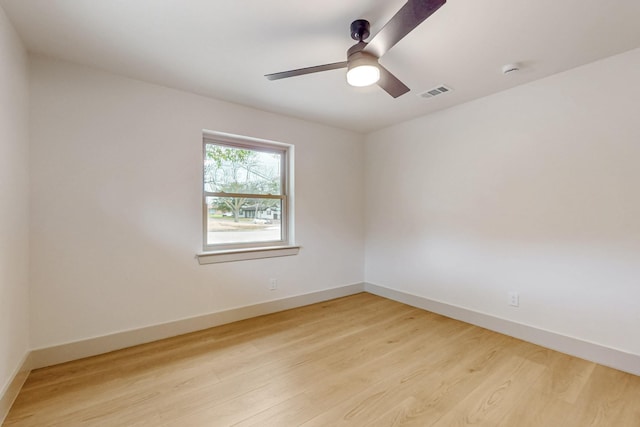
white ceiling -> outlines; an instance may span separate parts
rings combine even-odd
[[[404,4],[406,0],[325,0],[319,1],[255,0],[0,0],[0,4],[13,23],[30,52],[51,56],[174,88],[271,111],[361,132],[367,132],[493,93],[640,46],[640,0],[451,0],[381,58],[381,63],[411,88],[410,92],[394,100],[379,87],[354,88],[347,85],[343,69],[269,82],[263,74],[346,60],[346,50],[355,42],[350,38],[349,25],[354,19],[363,18],[370,21],[372,35]],[[417,94],[443,83],[453,88],[454,92],[429,99],[419,98]],[[510,61],[522,64],[521,72],[502,76],[501,67]]]

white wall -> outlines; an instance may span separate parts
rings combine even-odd
[[[640,192],[636,191],[640,176],[640,130],[636,117],[640,101],[639,49],[618,56],[371,134],[364,149],[360,135],[209,99],[54,60],[33,58],[31,70],[31,322],[32,348],[40,348],[295,295],[366,281],[640,355],[640,336],[632,333],[640,322]],[[200,164],[202,128],[276,140],[296,144],[296,236],[303,248],[299,256],[200,266],[193,257],[201,248]],[[520,292],[522,306],[513,309],[506,304],[508,290]],[[267,290],[269,277],[279,278],[279,291]],[[363,254],[365,217],[366,221],[366,263]],[[367,187],[364,215],[361,193]],[[366,167],[366,186],[363,182],[363,163]]]
[[[640,119],[640,50],[635,50],[372,134],[366,140],[366,254],[365,281],[640,355]],[[520,292],[520,308],[507,306],[507,292]]]
[[[35,349],[266,301],[361,282],[363,278],[364,227],[362,217],[363,195],[363,139],[360,135],[173,90],[66,63],[36,57],[32,61],[31,132],[31,174],[32,344]],[[299,256],[200,266],[194,257],[201,249],[201,140],[203,128],[295,144],[296,240],[302,247]],[[268,291],[268,278],[279,279],[279,291]]]
[[[28,66],[26,53],[1,7],[0,8],[0,263],[0,399],[6,387],[19,367],[29,348],[28,237],[28,193],[29,189],[28,172]]]

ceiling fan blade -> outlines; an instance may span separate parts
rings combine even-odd
[[[408,1],[374,37],[373,37],[364,50],[380,58],[392,47],[447,2],[444,0],[408,0]]]
[[[342,61],[344,62],[340,62],[304,68],[281,72],[264,75],[269,80],[275,80],[297,76],[313,73],[343,68],[347,68],[347,61]]]
[[[380,78],[377,84],[383,89],[390,95],[394,98],[396,98],[410,91],[410,89],[389,71],[380,65],[378,65],[380,72]]]

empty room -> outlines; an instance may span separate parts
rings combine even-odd
[[[0,425],[8,427],[57,426],[487,426],[640,427],[640,3],[636,0],[359,0],[345,1],[67,0],[0,0]]]

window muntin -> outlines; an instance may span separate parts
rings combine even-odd
[[[288,148],[284,146],[248,140],[209,137],[205,135],[203,152],[204,156],[203,182],[204,250],[209,251],[258,248],[284,245],[288,244]]]

